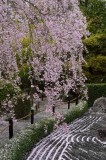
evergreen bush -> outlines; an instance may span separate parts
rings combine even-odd
[[[96,55],[100,54],[105,56],[106,54],[106,34],[104,33],[101,34],[99,33],[95,34],[91,34],[89,38],[83,40],[83,42],[86,46],[89,51],[89,55],[91,52],[91,56],[92,54]]]
[[[101,97],[103,97],[101,96],[106,97],[106,83],[102,84],[103,83],[99,84],[87,84],[88,90],[88,98],[89,96],[88,102],[88,106],[91,107],[92,107],[93,104],[96,99]]]
[[[81,102],[77,105],[76,105],[72,111],[68,111],[64,116],[65,120],[66,123],[70,123],[71,122],[77,118],[81,117],[88,109],[88,105],[86,101],[82,101],[84,102]]]
[[[106,56],[100,55],[96,56],[92,56],[86,59],[87,62],[88,63],[83,66],[84,70],[84,72],[87,78],[87,82],[90,83],[101,83],[99,82],[104,83],[106,82]]]

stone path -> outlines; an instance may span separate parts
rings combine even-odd
[[[104,119],[103,115],[91,114],[93,115],[84,116],[83,118],[77,119],[68,126],[68,130],[61,128],[57,130],[50,135],[39,142],[32,151],[27,160],[106,160],[106,142],[103,142],[97,138],[97,130],[100,129],[100,124],[105,124],[106,127],[106,115]]]

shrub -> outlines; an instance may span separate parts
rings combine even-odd
[[[0,82],[0,101],[1,103],[4,99],[5,101],[6,96],[9,94],[11,98],[16,95],[20,93],[21,90],[20,89],[18,86],[7,80],[1,79]]]
[[[89,67],[92,67],[93,71],[97,73],[97,72],[102,73],[100,72],[105,73],[106,73],[106,56],[98,55],[97,57],[93,56],[90,58],[89,59],[87,62],[88,62]]]
[[[6,111],[4,109],[2,106],[3,101],[5,101],[8,96],[8,94],[11,100],[15,97],[21,93],[21,91],[19,87],[15,84],[13,84],[13,83],[9,81],[4,79],[0,79],[0,113],[1,111],[0,115],[1,114]]]
[[[88,102],[88,106],[91,107],[96,99],[103,96],[106,97],[106,83],[102,84],[87,84],[88,88],[88,98],[89,96]]]
[[[87,78],[87,82],[89,83],[90,82],[94,83],[93,82],[99,83],[102,82],[102,83],[106,82],[106,56],[99,55],[97,56],[92,56],[87,59],[86,58],[87,64],[87,66],[85,63],[84,67],[84,71]]]
[[[76,104],[76,108],[75,106],[74,109],[72,111],[68,111],[64,116],[65,118],[65,122],[68,123],[72,122],[73,120],[80,117],[87,111],[88,107],[88,105],[86,101],[82,101],[84,102],[80,102],[77,106]]]
[[[106,19],[105,21],[106,13],[106,1],[104,0],[85,0],[87,1],[80,0],[81,8],[83,12],[87,19],[87,27],[91,34],[88,38],[84,39],[83,40],[84,45],[86,46],[89,52],[87,55],[85,51],[85,57],[88,64],[87,66],[83,66],[86,68],[84,68],[85,74],[88,80],[87,83],[91,82],[94,83],[106,83],[106,70],[105,72],[106,64],[106,32]],[[86,2],[87,2],[87,6],[86,7],[82,4]]]
[[[32,148],[35,143],[37,143],[40,139],[44,137],[53,131],[53,129],[55,121],[52,119],[48,119],[44,120],[38,123],[33,124],[32,126],[25,130],[20,132],[15,138],[11,139],[9,143],[6,145],[5,145],[4,149],[1,149],[0,152],[0,160],[23,160],[23,158],[26,152]],[[47,131],[45,131],[45,125],[47,129]]]
[[[0,82],[0,105],[1,103],[0,108],[0,114],[2,114],[6,112],[7,111],[3,108],[2,104],[3,100],[4,102],[6,98],[9,94],[9,96],[12,101],[14,106],[15,116],[16,118],[20,118],[25,116],[25,115],[29,114],[29,113],[31,109],[31,104],[29,99],[28,101],[25,95],[26,94],[22,94],[21,89],[15,84],[14,84],[11,82],[7,80],[1,79]]]
[[[84,43],[88,49],[90,53],[97,55],[99,54],[97,53],[104,55],[106,55],[106,44],[105,46],[106,42],[106,34],[93,34],[88,38],[83,40]]]
[[[94,73],[96,74],[91,74],[90,72],[84,71],[85,75],[87,78],[86,83],[106,83],[106,75],[104,74],[98,74]]]
[[[85,16],[86,16],[88,24],[87,25],[88,30],[93,33],[103,32],[106,33],[106,19],[105,21],[106,13],[106,1],[104,0],[79,0],[82,2],[88,2],[87,5],[87,7],[85,7],[81,6],[82,11],[83,11]]]

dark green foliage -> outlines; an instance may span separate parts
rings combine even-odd
[[[21,92],[20,88],[11,82],[7,80],[3,79],[1,79],[0,82],[0,112],[1,112],[2,112],[1,105],[1,104],[6,98],[8,94],[11,100],[14,96],[16,96],[21,93]],[[1,113],[0,114],[3,114]]]
[[[79,117],[80,117],[80,113],[78,108],[74,110],[69,112],[69,113],[65,115],[65,122],[68,123],[72,122],[73,120]]]
[[[13,101],[14,105],[15,114],[16,118],[20,118],[25,116],[25,115],[29,114],[31,109],[31,104],[29,99],[28,101],[25,97],[25,95],[23,99],[23,94],[21,92],[20,88],[11,82],[3,79],[1,80],[0,81],[0,104],[4,101],[6,99],[7,95],[11,95],[10,96],[11,101],[14,97],[16,99],[14,103]],[[1,113],[0,113],[1,115],[3,111],[4,111],[2,107],[1,109],[1,104],[0,106],[0,109]]]
[[[21,67],[23,63],[24,64],[27,64],[27,62],[29,59],[29,57],[30,59],[32,54],[31,53],[31,49],[28,47],[24,48],[23,46],[21,56],[21,58],[19,53],[16,54],[16,59],[18,67]],[[21,61],[22,61],[22,62],[21,63]]]
[[[83,103],[80,103],[76,106],[78,107],[74,107],[76,108],[71,111],[68,111],[67,114],[64,115],[65,121],[66,123],[70,123],[71,122],[77,118],[81,117],[88,109],[88,105],[87,102],[84,101]]]
[[[91,107],[92,107],[93,104],[96,99],[103,96],[104,97],[106,97],[106,83],[104,84],[87,84],[88,88],[88,98],[89,96],[88,102],[88,106]]]
[[[30,46],[31,40],[30,38],[26,36],[27,37],[23,37],[21,40],[22,48],[21,53],[17,53],[16,55],[16,59],[19,71],[18,76],[20,77],[21,81],[21,86],[20,84],[21,89],[25,91],[29,91],[30,89],[30,84],[29,71],[30,71],[32,70],[31,65],[27,62],[29,62],[30,59],[31,61],[32,56],[32,52]]]
[[[95,56],[88,60],[89,64],[89,67],[90,65],[93,69],[93,71],[97,73],[98,71],[99,75],[101,73],[103,73],[101,74],[106,73],[106,56],[104,56],[98,55],[96,58]],[[95,64],[96,64],[96,65],[95,66]]]
[[[106,55],[105,57],[106,53],[106,34],[97,34],[95,35],[91,35],[88,39],[84,40],[84,43],[87,47],[89,51],[89,53],[86,57],[87,65],[85,63],[84,67],[85,75],[86,75],[88,79],[87,81],[88,83],[90,82],[97,83],[102,82],[106,82]]]
[[[100,55],[97,56],[92,56],[86,59],[87,63],[88,64],[84,64],[83,69],[84,67],[84,72],[87,78],[87,82],[90,83],[90,82],[97,83],[101,83],[99,82],[104,83],[106,82],[106,56]]]
[[[4,80],[0,80],[0,102],[4,100],[5,100],[5,99],[7,95],[8,94],[9,94],[11,98],[15,95],[16,95],[18,91],[19,94],[20,90],[17,86],[14,86],[10,81],[6,81],[3,79]]]
[[[85,5],[81,5],[81,8],[87,18],[88,24],[88,30],[93,33],[99,33],[106,32],[106,1],[104,0],[89,0],[88,3],[88,4],[85,8]]]
[[[18,99],[17,97],[17,105],[16,103],[14,109],[15,113],[15,117],[18,119],[23,117],[29,114],[31,110],[31,103],[30,99],[27,100],[26,96],[23,100],[21,96],[20,96]],[[28,117],[27,116],[27,118],[28,118]]]
[[[83,40],[83,42],[86,46],[89,51],[89,55],[92,56],[92,54],[96,55],[101,54],[105,56],[106,54],[106,33],[99,34],[101,33],[97,34],[99,33],[95,34],[90,34],[92,35],[88,38]]]
[[[21,89],[25,90],[27,90],[25,89],[30,90],[30,85],[29,72],[29,66],[27,64],[23,64],[25,65],[21,66],[21,68],[19,68],[19,76],[21,79],[21,86],[20,84]]]
[[[87,63],[87,64],[88,65],[84,64],[83,68],[86,76],[88,80],[87,79],[87,83],[106,83],[106,34],[102,35],[104,34],[97,34],[95,35],[91,35],[88,39],[84,40],[84,43],[87,47],[89,51],[88,55],[85,56],[85,59]]]
[[[91,34],[88,38],[83,40],[83,42],[87,48],[88,50],[88,54],[85,54],[85,59],[87,63],[87,67],[85,64],[84,69],[84,71],[87,78],[87,83],[106,83],[106,46],[106,1],[104,0],[88,0],[87,6],[84,5],[83,0],[80,1],[81,7],[81,8],[83,12],[87,19],[87,27]]]
[[[16,56],[17,64],[19,68],[24,64],[27,64],[28,59],[31,58],[31,54],[32,56],[30,45],[31,39],[27,37],[23,37],[21,40],[22,48],[22,53],[17,53]]]

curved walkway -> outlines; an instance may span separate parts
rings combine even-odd
[[[99,124],[104,123],[105,125],[106,121],[106,118],[105,121],[101,115],[98,115],[94,114],[96,115],[91,115],[85,116],[81,118],[76,120],[68,126],[68,129],[61,128],[55,131],[50,135],[39,142],[32,151],[27,160],[101,160],[106,160],[106,144],[104,141],[104,143],[97,138],[97,130],[100,129],[99,126],[100,128]]]

